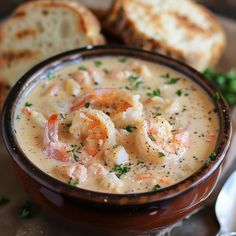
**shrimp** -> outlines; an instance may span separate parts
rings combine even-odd
[[[137,134],[135,139],[135,143],[138,151],[141,157],[145,160],[151,163],[159,163],[176,158],[180,158],[184,154],[187,149],[188,141],[188,132],[185,130],[174,133],[172,131],[172,127],[167,120],[161,117],[157,117],[156,120],[150,121],[145,120],[137,129]]]
[[[108,172],[104,167],[104,166],[98,163],[91,163],[88,167],[88,171],[98,179],[99,179],[107,174]]]
[[[105,113],[109,115],[115,124],[119,126],[124,126],[124,125],[136,123],[142,119],[142,113],[143,107],[139,100],[141,96],[137,95],[131,95],[125,92],[118,89],[97,89],[92,92],[85,94],[83,97],[76,101],[76,102],[71,108],[72,112],[82,108],[86,104],[90,105],[90,107],[101,110]]]
[[[82,149],[83,152],[92,157],[94,157],[103,151],[105,146],[113,146],[115,143],[115,128],[113,123],[109,117],[104,113],[100,111],[93,109],[88,109],[84,108],[74,112],[72,119],[72,124],[69,131],[75,138],[80,140],[84,145]]]
[[[58,114],[53,114],[49,119],[47,124],[46,125],[44,133],[44,138],[43,142],[45,147],[43,151],[45,155],[46,155],[50,158],[53,158],[60,161],[66,162],[70,160],[72,158],[71,157],[66,148],[66,145],[62,143],[59,142],[58,137]]]
[[[85,182],[87,178],[87,169],[84,165],[78,164],[68,164],[70,165],[65,165],[57,166],[54,168],[54,172],[55,172],[57,176],[61,177],[63,179],[69,179],[74,181],[78,181],[80,183]]]
[[[78,82],[79,85],[87,92],[93,91],[92,90],[93,83],[94,84],[99,84],[101,80],[101,78],[97,71],[83,70],[81,70],[76,72],[72,74],[71,73],[71,78]]]

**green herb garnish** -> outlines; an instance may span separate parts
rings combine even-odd
[[[78,69],[83,71],[87,71],[87,67],[84,65],[80,65],[78,68]]]
[[[75,161],[79,161],[79,157],[78,157],[77,153],[79,149],[80,148],[76,145],[71,145],[72,149],[69,151],[68,152],[69,154],[70,152],[72,156]]]
[[[140,85],[144,82],[140,81],[137,81],[133,86],[132,89],[134,90],[138,90]]]
[[[100,67],[102,65],[102,61],[96,60],[94,62],[95,67]]]
[[[130,133],[131,133],[136,129],[137,129],[135,126],[129,125],[128,126],[124,128],[124,129]]]
[[[162,187],[158,184],[157,184],[153,186],[152,190],[155,191],[161,188]]]
[[[147,97],[148,96],[152,98],[153,97],[158,97],[156,96],[160,97],[161,94],[160,89],[157,89],[149,93],[147,93]]]
[[[30,107],[34,104],[32,104],[28,102],[26,102],[25,105],[25,107]]]
[[[166,84],[171,85],[172,84],[176,84],[179,79],[180,81],[180,78],[172,78],[168,72],[167,74],[160,76],[165,79],[166,79],[165,85]]]
[[[172,85],[172,84],[176,84],[179,79],[180,81],[180,78],[171,78],[167,80],[165,84]]]
[[[218,92],[214,92],[213,96],[215,100],[220,100],[220,94]]]
[[[0,196],[0,206],[6,205],[6,204],[10,202],[10,201],[7,197],[3,196]]]
[[[150,141],[156,141],[155,137],[154,136],[150,134],[150,135],[147,136],[152,140]]]
[[[30,201],[26,201],[21,208],[19,214],[19,218],[28,218],[32,216],[32,213],[33,205]]]
[[[108,69],[103,69],[103,71],[105,74],[106,76],[109,72],[109,70]]]
[[[121,58],[117,60],[122,63],[128,62],[126,61],[129,59],[126,58]]]
[[[48,80],[52,80],[54,77],[55,76],[53,72],[51,71],[47,73],[47,78]]]
[[[159,156],[160,158],[165,156],[166,155],[162,152],[159,152]]]
[[[209,156],[206,162],[207,164],[215,160],[217,155],[215,152],[212,152]]]
[[[182,96],[183,95],[183,91],[180,89],[181,90],[177,90],[176,93],[177,96]]]
[[[79,182],[71,179],[71,177],[68,181],[68,184],[74,187],[77,187],[79,184]]]
[[[140,78],[137,76],[132,75],[128,77],[128,79],[131,83],[131,88],[126,86],[126,89],[133,90],[138,90],[140,85],[144,82],[138,79]]]
[[[130,75],[128,78],[129,81],[134,82],[132,81],[136,81],[140,78],[138,76]]]
[[[87,108],[91,107],[90,106],[90,103],[85,103],[84,107]]]
[[[119,165],[115,165],[114,169],[112,170],[114,170],[117,177],[119,178],[124,174],[130,171],[131,168],[129,166],[121,165],[123,164]]]
[[[223,72],[217,72],[211,69],[207,69],[204,71],[204,75],[213,83],[217,85],[222,92],[229,105],[233,106],[234,105],[236,104],[236,71]]]
[[[21,119],[21,115],[17,115],[16,118],[16,120],[20,120]]]

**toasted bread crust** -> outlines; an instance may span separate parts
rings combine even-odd
[[[75,38],[73,42],[74,48],[89,45],[97,45],[105,43],[105,39],[100,32],[101,28],[99,23],[95,16],[86,8],[77,2],[71,2],[63,0],[41,0],[37,1],[29,2],[20,6],[15,10],[10,18],[4,22],[0,28],[0,80],[7,81],[7,83],[12,85],[18,78],[7,78],[20,76],[19,77],[34,65],[42,60],[59,53],[63,51],[72,49],[69,45],[65,46],[61,43],[55,51],[54,55],[51,51],[47,56],[45,53],[45,47],[44,50],[39,47],[33,47],[33,41],[37,40],[39,36],[44,33],[41,33],[38,25],[34,25],[16,28],[15,26],[21,22],[30,22],[33,14],[28,14],[37,10],[39,12],[46,17],[53,11],[64,11],[74,19],[73,24],[74,34],[79,34],[83,37],[81,46],[81,40],[79,40],[77,44]],[[50,39],[47,37],[46,41],[41,41],[41,45],[46,44],[53,47],[53,45],[56,39]],[[14,73],[10,71],[13,66],[18,66],[22,65],[22,72],[20,69],[16,69]],[[27,40],[31,41],[32,45],[31,47],[26,44]],[[25,45],[25,47],[16,47],[17,43]],[[23,65],[27,63],[27,66]],[[21,23],[21,25],[25,23]]]
[[[128,45],[142,48],[144,49],[161,53],[183,61],[200,70],[202,70],[209,66],[213,66],[219,59],[225,47],[225,35],[223,29],[213,15],[205,8],[189,1],[183,0],[182,3],[187,2],[192,5],[190,6],[198,10],[207,21],[210,26],[210,31],[206,30],[201,24],[195,21],[191,21],[190,17],[180,13],[177,9],[166,9],[163,11],[153,13],[152,6],[147,0],[146,2],[138,0],[116,0],[112,8],[111,13],[106,20],[105,26],[107,30],[119,37]],[[167,40],[152,36],[145,28],[141,29],[140,24],[143,19],[132,16],[132,12],[130,11],[131,5],[137,11],[141,9],[143,13],[143,17],[146,17],[146,22],[148,18],[149,23],[153,28],[157,34],[161,31],[164,35],[166,29],[162,21],[166,14],[173,19],[173,25],[175,24],[180,28],[178,29],[187,32],[185,39],[194,41],[195,38],[201,36],[203,40],[198,43],[200,44],[206,42],[207,45],[214,37],[215,43],[206,50],[195,50],[191,48],[185,50],[177,44],[170,43],[170,35],[166,34]],[[215,39],[215,35],[217,35],[218,39]],[[178,33],[177,29],[174,33]],[[147,22],[147,28],[149,26]]]

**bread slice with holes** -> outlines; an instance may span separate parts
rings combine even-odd
[[[112,33],[119,37],[128,45],[137,47],[165,54],[172,57],[183,61],[199,70],[203,70],[207,67],[212,66],[218,61],[221,55],[224,50],[226,41],[224,31],[215,17],[205,8],[200,5],[189,0],[116,0],[108,17],[105,23],[105,27]]]
[[[72,2],[64,0],[40,0],[24,4],[17,8],[11,17],[2,24],[0,28],[0,80],[6,81],[9,85],[13,85],[17,80],[33,66],[47,58],[62,52],[89,45],[95,45],[104,44],[105,40],[103,36],[100,32],[100,24],[94,15],[86,8],[82,5],[76,2]]]

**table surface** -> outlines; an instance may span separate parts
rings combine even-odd
[[[0,235],[5,236],[24,236],[53,235],[62,236],[66,235],[73,236],[79,236],[77,227],[70,222],[45,212],[37,206],[34,207],[33,212],[33,217],[29,219],[19,219],[18,216],[19,208],[28,198],[19,183],[12,168],[9,155],[6,152],[0,137],[0,195],[4,194],[10,198],[10,203],[5,206],[0,208]],[[179,236],[187,236],[191,235],[196,236],[214,236],[218,230],[218,224],[214,214],[214,205],[215,199],[221,187],[225,180],[236,167],[236,140],[236,134],[233,139],[232,144],[227,156],[227,161],[224,167],[224,171],[217,187],[208,202],[207,206],[189,218],[182,221],[178,227],[174,228],[169,235],[169,228],[164,235]],[[224,70],[234,67],[236,68],[235,38],[236,32],[236,22],[224,18],[220,18],[227,34],[228,46],[218,66],[219,69]],[[236,108],[233,116],[235,120],[234,123],[236,129]],[[86,0],[87,2],[93,2],[93,0]]]

